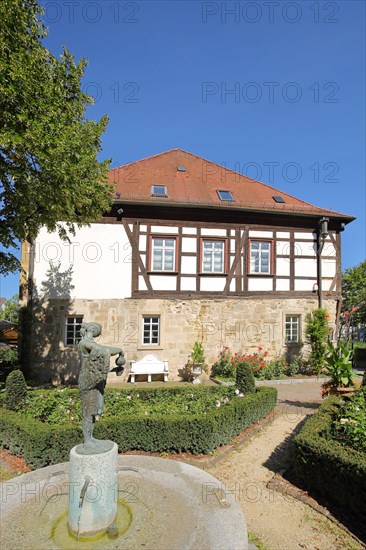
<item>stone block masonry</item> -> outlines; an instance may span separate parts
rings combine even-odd
[[[222,345],[228,346],[235,352],[251,353],[257,351],[259,345],[268,351],[269,358],[285,353],[287,349],[285,342],[285,325],[286,315],[298,315],[300,320],[300,340],[305,341],[305,315],[317,308],[317,298],[253,298],[235,299],[164,299],[74,300],[68,303],[55,300],[42,304],[37,313],[38,320],[34,324],[34,354],[32,360],[33,376],[41,381],[66,382],[76,380],[79,368],[79,361],[76,346],[65,346],[65,329],[67,316],[82,316],[85,322],[94,321],[100,323],[103,328],[101,343],[120,346],[126,352],[128,366],[130,360],[139,360],[149,353],[153,353],[159,360],[169,360],[170,380],[179,379],[178,371],[185,366],[194,341],[202,341],[206,355],[206,361],[210,365],[215,361]],[[144,316],[159,317],[160,326],[159,345],[147,345],[142,343],[143,323]],[[330,326],[335,327],[336,300],[324,300],[324,306],[330,316]]]

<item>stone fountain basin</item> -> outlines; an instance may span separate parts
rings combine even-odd
[[[118,468],[137,468],[138,472],[124,469],[118,472],[118,500],[124,502],[132,515],[131,523],[128,529],[116,539],[103,540],[93,545],[94,548],[131,549],[141,547],[149,549],[190,550],[246,550],[248,546],[246,522],[239,505],[232,494],[225,494],[221,482],[201,469],[178,461],[146,456],[118,455]],[[73,539],[67,540],[60,546],[56,544],[52,536],[55,524],[66,512],[68,504],[68,463],[61,463],[25,474],[1,484],[1,523],[0,550],[31,550],[64,548],[70,550],[77,548],[90,549],[89,543],[76,543]]]

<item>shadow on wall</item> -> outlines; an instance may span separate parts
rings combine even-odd
[[[60,271],[60,264],[50,264],[45,278],[40,288],[34,287],[32,301],[30,351],[29,356],[30,357],[29,374],[32,379],[42,382],[64,383],[76,383],[79,367],[79,357],[76,346],[66,347],[64,343],[66,322],[67,316],[71,314],[73,306],[71,294],[74,287],[72,283],[73,273],[73,265],[64,271]]]

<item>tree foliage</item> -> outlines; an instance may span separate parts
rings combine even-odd
[[[345,271],[342,275],[342,308],[345,318],[352,315],[352,319],[353,325],[360,324],[366,325],[366,260],[356,266],[345,270]]]
[[[5,300],[4,305],[4,307],[0,309],[0,319],[2,319],[10,321],[17,322],[19,313],[19,299],[18,294],[15,294],[12,298]]]
[[[6,248],[18,245],[18,240],[33,239],[42,225],[51,231],[57,230],[61,237],[66,237],[67,231],[74,233],[74,225],[81,226],[99,218],[110,205],[111,188],[106,183],[109,161],[98,162],[97,155],[101,148],[101,136],[108,122],[106,115],[99,121],[87,120],[84,112],[93,99],[81,92],[80,82],[86,65],[85,59],[76,63],[71,53],[65,47],[59,59],[54,56],[41,44],[47,32],[40,19],[42,12],[37,0],[2,0],[0,4],[0,175],[0,243]],[[14,255],[9,252],[0,252],[0,274],[15,270],[19,265]]]

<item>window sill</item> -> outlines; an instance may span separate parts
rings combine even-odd
[[[299,342],[285,342],[285,346],[297,347],[301,346],[301,343]]]
[[[176,276],[178,275],[178,271],[148,271],[147,274],[150,275],[171,275]]]
[[[225,277],[229,274],[226,272],[221,273],[215,272],[199,272],[198,274],[199,276],[218,277]]]
[[[158,344],[157,345],[149,344],[144,345],[140,344],[137,346],[137,350],[140,351],[149,351],[158,350],[162,350],[164,349],[162,345]]]
[[[272,273],[247,273],[247,276],[250,277],[266,277],[264,278],[274,277],[274,274]]]

